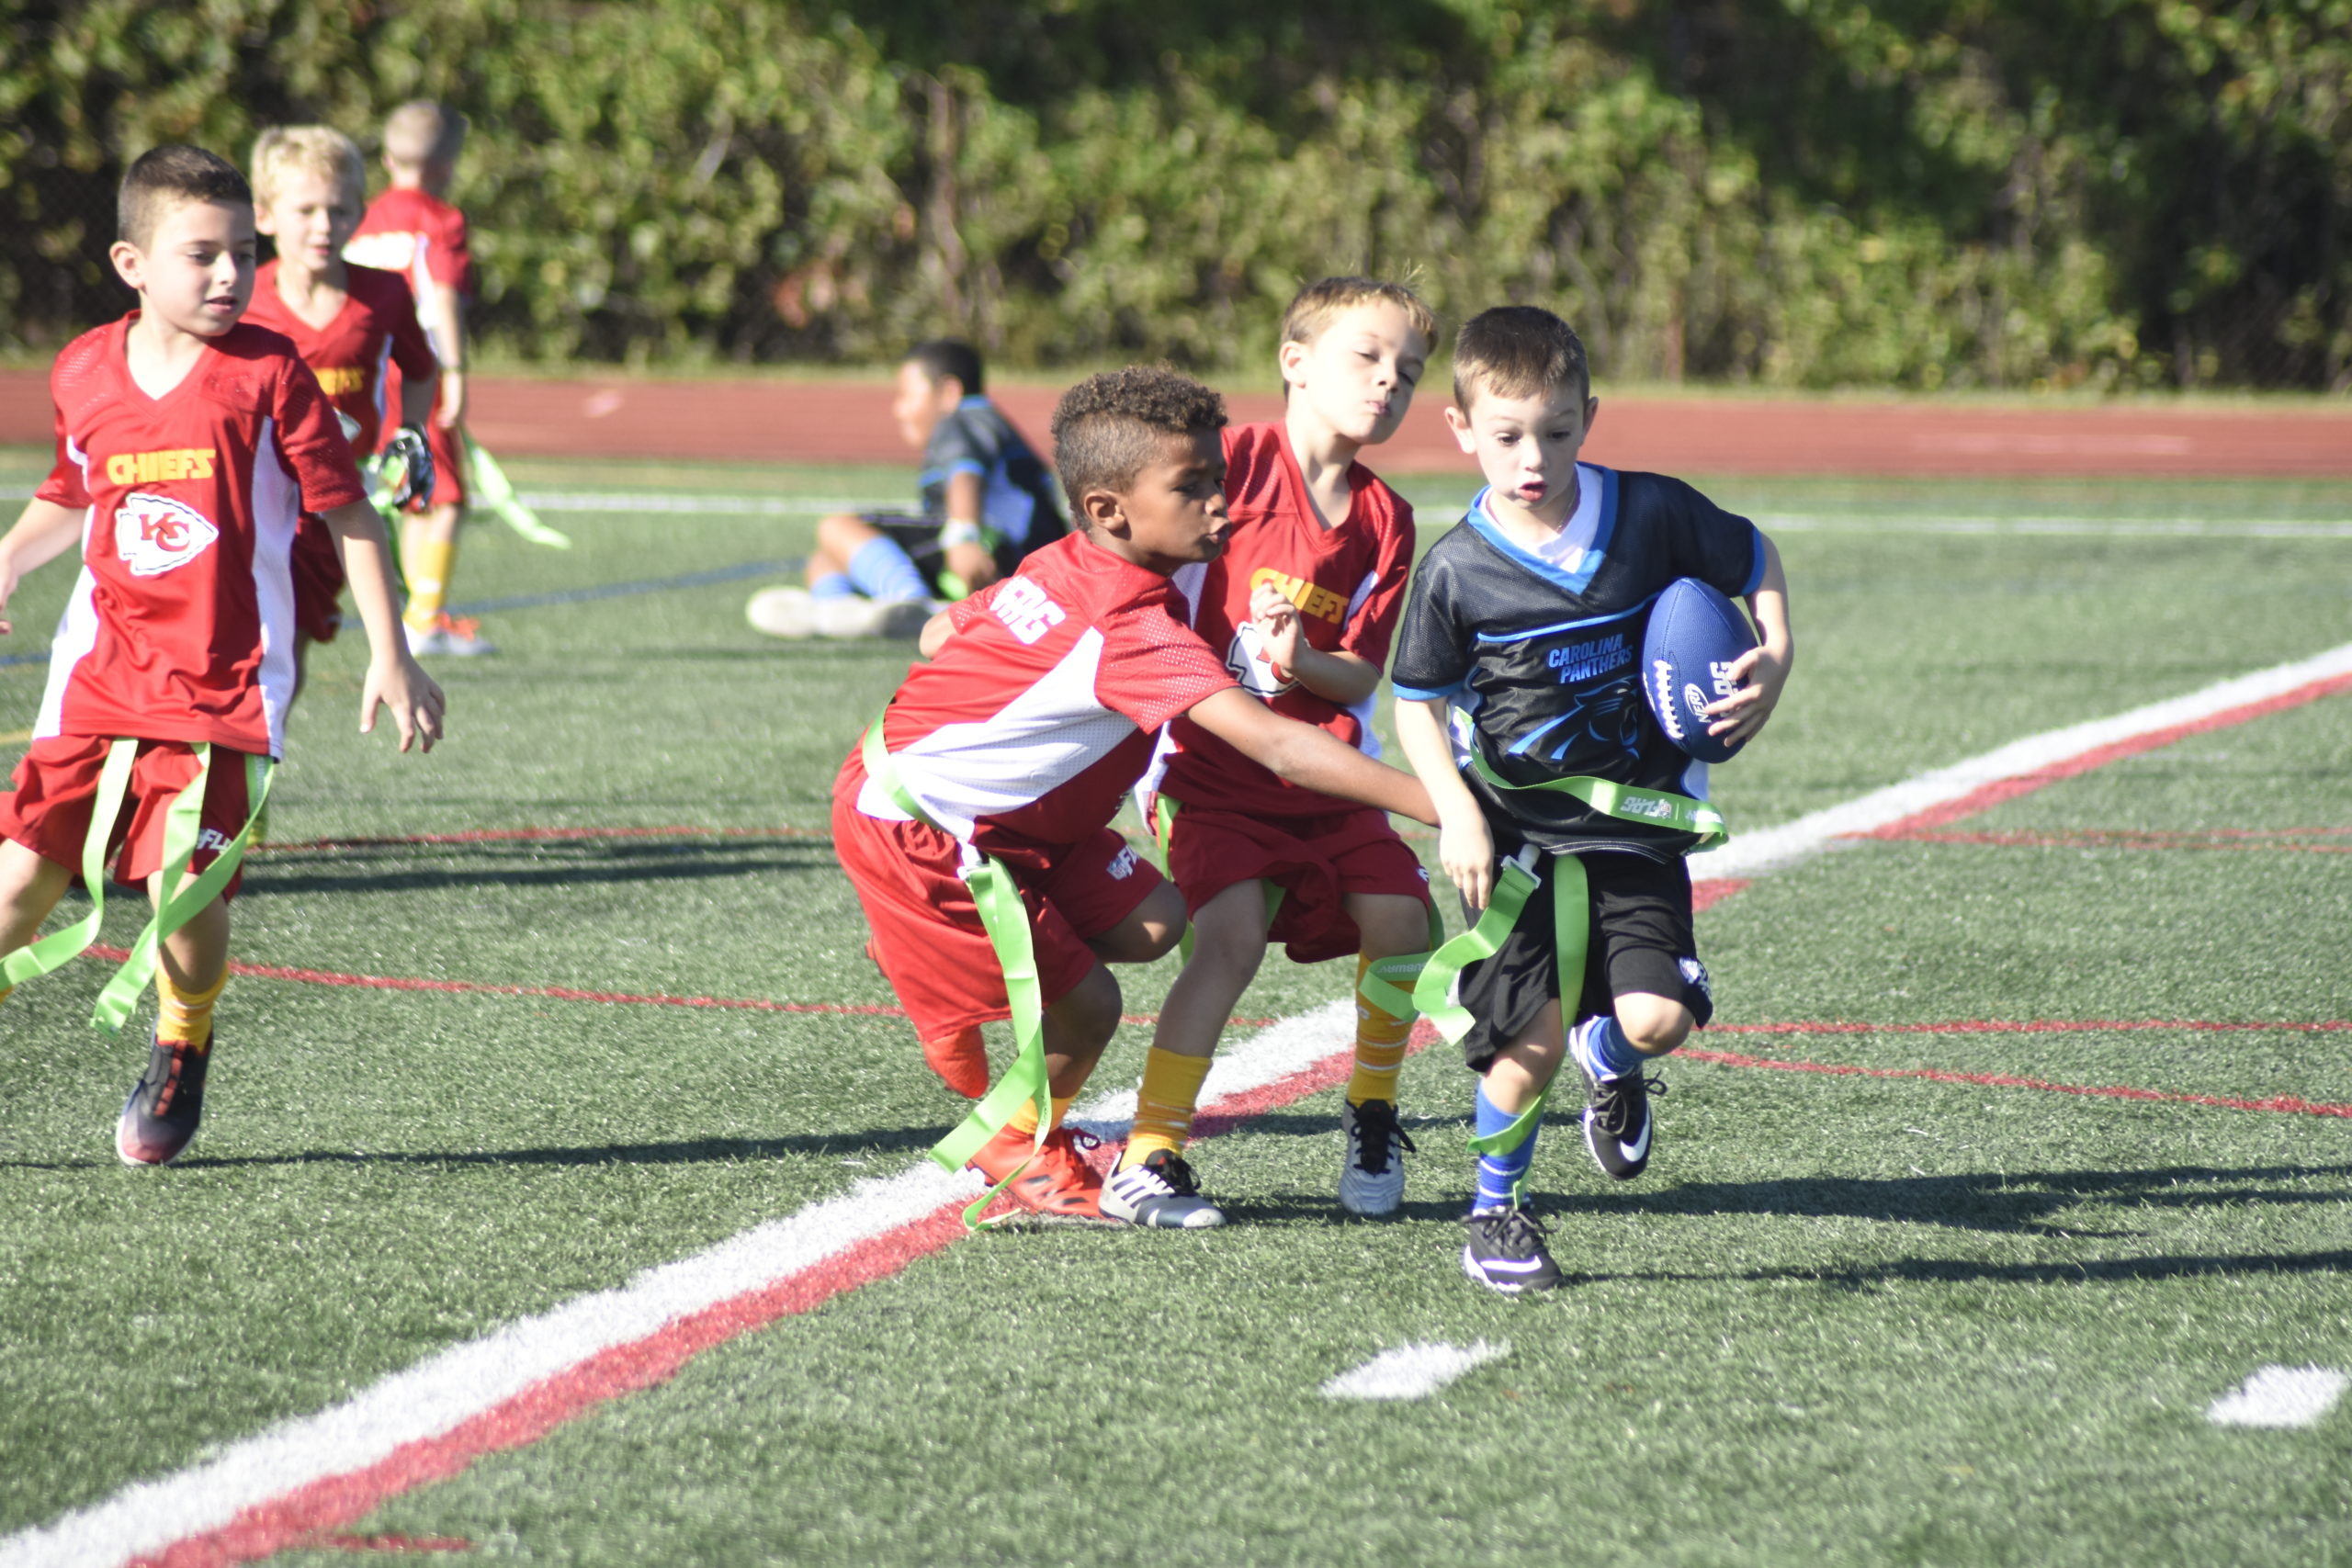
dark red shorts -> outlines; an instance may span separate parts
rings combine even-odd
[[[435,484],[426,506],[462,505],[469,498],[464,462],[464,443],[460,433],[443,425],[439,421],[440,405],[437,395],[435,411],[424,425],[427,442],[435,465]]]
[[[1177,807],[1168,863],[1191,915],[1225,889],[1243,881],[1261,878],[1283,888],[1283,897],[1268,932],[1269,942],[1282,942],[1293,961],[1310,963],[1357,953],[1361,935],[1343,905],[1347,894],[1397,895],[1430,903],[1429,877],[1418,856],[1399,837],[1384,812],[1366,807],[1307,818],[1260,818],[1227,811]]]
[[[1011,1015],[1002,973],[968,888],[958,874],[965,849],[953,836],[919,823],[878,820],[857,811],[854,797],[864,772],[845,769],[834,798],[832,819],[836,852],[860,899],[874,936],[869,948],[924,1043]],[[1048,1007],[1069,994],[1101,961],[1086,941],[1117,927],[1164,881],[1158,870],[1107,828],[1039,863],[1012,867],[1027,908],[1044,1001]]]
[[[112,741],[104,738],[53,737],[35,741],[15,772],[15,793],[0,798],[0,834],[51,862],[80,872],[99,782]],[[192,748],[183,741],[141,741],[120,815],[108,835],[113,881],[139,887],[164,864],[164,837],[166,813],[180,792],[198,775],[198,763]],[[191,861],[192,871],[206,868],[243,827],[250,811],[246,755],[216,745],[203,807],[198,849]],[[223,897],[233,897],[242,880],[242,870],[230,882]]]
[[[300,519],[290,555],[296,629],[298,637],[315,642],[334,641],[341,624],[340,596],[347,581],[331,532],[317,515],[305,513]]]

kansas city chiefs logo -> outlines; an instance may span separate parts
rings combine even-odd
[[[1241,626],[1229,644],[1225,661],[1227,671],[1244,689],[1261,699],[1271,698],[1295,686],[1295,681],[1279,678],[1256,623],[1248,621]]]
[[[202,514],[184,503],[160,496],[133,491],[115,513],[115,536],[118,554],[135,577],[154,577],[187,564],[213,544],[220,530]]]

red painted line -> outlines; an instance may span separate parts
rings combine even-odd
[[[2352,1032],[2352,1021],[2239,1021],[2165,1020],[2008,1021],[1973,1020],[1929,1022],[1876,1023],[1838,1021],[1822,1021],[1739,1024],[1710,1023],[1710,1033],[1817,1034],[1906,1033],[1951,1034],[2059,1033],[2162,1031],[2205,1032]]]
[[[293,1543],[297,1549],[400,1554],[473,1551],[476,1544],[462,1537],[413,1537],[394,1534],[375,1536],[333,1533]]]
[[[1686,1047],[1675,1055],[1733,1067],[1889,1079],[1908,1079],[1983,1087],[2018,1088],[2077,1096],[2191,1104],[2245,1111],[2352,1118],[2352,1104],[2314,1102],[2290,1096],[2260,1100],[2154,1090],[2132,1087],[2075,1085],[2005,1074],[1957,1072],[1932,1068],[1874,1068],[1850,1065],[1778,1060]]]
[[[2352,832],[2346,829],[2310,829],[2261,831],[2221,829],[2194,833],[2130,829],[2060,829],[2041,830],[1965,831],[1920,829],[1898,834],[1883,830],[1872,836],[1915,841],[2040,848],[2099,848],[2138,851],[2209,851],[2352,853],[2352,843],[2309,842],[2308,839]]]
[[[373,1465],[313,1483],[241,1512],[227,1527],[178,1541],[157,1556],[133,1559],[134,1568],[217,1568],[257,1561],[358,1521],[396,1495],[458,1475],[484,1456],[525,1447],[608,1401],[667,1382],[694,1356],[788,1316],[807,1313],[834,1297],[896,1273],[963,1237],[962,1203],[952,1203],[785,1279],[672,1321],[651,1336],[601,1352],[438,1436],[405,1444]],[[1213,1136],[1253,1117],[1346,1079],[1346,1053],[1337,1058],[1218,1104],[1195,1128],[1195,1136]],[[1416,1052],[1439,1036],[1424,1022],[1408,1043]]]
[[[1925,829],[1941,828],[2048,785],[2176,742],[2190,736],[2238,725],[2352,689],[2352,674],[2312,682],[2269,698],[2099,747],[2043,768],[1990,784],[1956,799],[1855,837],[1897,840]]]
[[[1700,878],[1692,881],[1693,913],[1700,912],[1721,901],[1743,891],[1751,886],[1751,878]]]

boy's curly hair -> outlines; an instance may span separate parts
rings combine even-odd
[[[1069,389],[1058,401],[1052,422],[1056,468],[1074,518],[1083,519],[1082,495],[1093,490],[1128,494],[1139,472],[1158,457],[1163,437],[1222,429],[1228,422],[1221,395],[1166,366],[1143,366],[1096,374]]]
[[[189,145],[167,144],[143,153],[128,168],[118,192],[118,238],[143,251],[151,244],[156,230],[170,212],[189,202],[253,206],[252,191],[243,175],[224,160],[205,150]]]
[[[1486,310],[1464,323],[1458,333],[1453,361],[1454,401],[1466,413],[1476,395],[1482,392],[1515,399],[1546,395],[1562,387],[1574,387],[1579,405],[1590,396],[1588,355],[1578,334],[1562,318],[1538,307],[1509,306]]]

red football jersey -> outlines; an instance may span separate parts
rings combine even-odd
[[[1328,529],[1317,520],[1283,427],[1279,422],[1227,427],[1224,434],[1228,506],[1235,526],[1223,557],[1204,567],[1183,569],[1173,581],[1190,603],[1191,624],[1240,684],[1281,715],[1320,728],[1374,757],[1380,751],[1371,727],[1371,699],[1352,707],[1340,705],[1277,674],[1249,615],[1253,585],[1271,581],[1298,607],[1308,644],[1320,650],[1350,652],[1385,669],[1413,560],[1415,536],[1410,505],[1361,463],[1350,468],[1351,505],[1347,519]],[[1361,806],[1293,785],[1187,718],[1170,726],[1159,790],[1187,807],[1299,818],[1357,809]]]
[[[372,201],[344,254],[347,262],[401,274],[420,299],[433,283],[454,288],[462,295],[470,296],[474,290],[465,218],[458,208],[419,189],[390,188]]]
[[[365,490],[333,410],[287,338],[242,322],[210,343],[179,385],[151,399],[129,374],[125,342],[133,315],[69,344],[51,369],[59,457],[38,498],[86,512],[82,570],[52,642],[49,680],[34,738],[67,735],[217,742],[238,750],[278,756],[293,680],[293,596],[288,559],[300,515],[364,501]]]
[[[375,452],[391,418],[386,365],[396,365],[403,377],[426,377],[437,370],[437,362],[418,321],[411,289],[398,275],[369,267],[347,265],[347,300],[341,311],[325,327],[314,328],[293,312],[277,292],[277,260],[259,268],[253,300],[243,320],[287,335],[334,407],[361,426],[351,443],[356,452]]]
[[[1061,846],[1080,842],[1106,826],[1149,761],[1157,733],[1170,718],[1234,682],[1206,646],[1176,617],[1181,606],[1169,582],[1072,534],[1025,558],[1017,573],[957,604],[952,612],[956,632],[933,662],[913,669],[884,716],[884,738],[902,782],[943,828],[988,853],[1019,854],[1024,845]],[[880,820],[908,819],[884,791],[868,780],[858,795],[858,810]]]

